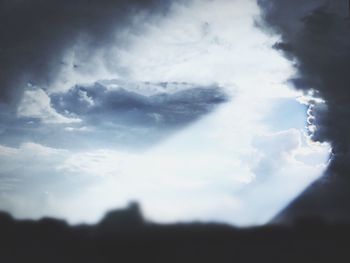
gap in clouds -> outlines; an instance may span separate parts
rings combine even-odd
[[[264,224],[322,174],[327,165],[330,145],[312,143],[306,134],[306,107],[296,101],[300,95],[289,87],[286,81],[293,72],[292,66],[271,47],[276,40],[260,31],[254,24],[259,11],[255,1],[238,0],[234,1],[217,0],[213,1],[193,1],[187,4],[174,4],[169,15],[157,23],[146,24],[142,34],[129,36],[130,45],[126,48],[113,50],[118,69],[124,73],[117,79],[123,83],[144,83],[135,90],[134,84],[126,85],[123,91],[110,80],[94,80],[110,89],[90,86],[75,86],[69,90],[53,88],[43,92],[47,95],[36,104],[31,100],[23,100],[17,113],[31,125],[39,120],[39,128],[45,136],[38,138],[36,143],[23,142],[16,147],[2,146],[0,156],[2,179],[7,182],[7,188],[1,191],[1,208],[11,212],[18,217],[37,217],[48,215],[66,218],[71,222],[96,222],[106,210],[122,206],[131,200],[139,200],[147,218],[160,222],[189,221],[195,220],[224,222],[241,226]],[[173,117],[179,124],[179,118],[187,118],[186,127],[178,130],[167,139],[145,151],[128,151],[119,146],[107,147],[101,142],[101,138],[113,144],[118,118],[124,125],[126,134],[131,134],[135,127],[143,127],[135,138],[148,141],[147,133],[141,133],[156,124],[158,120],[163,118],[165,126],[173,128],[169,123]],[[161,92],[149,93],[147,83],[175,83],[186,83],[190,85],[177,85],[184,90],[161,89],[161,84],[152,88],[160,88]],[[71,134],[80,134],[76,137],[94,145],[94,149],[74,149],[68,139]],[[41,132],[28,130],[28,140],[35,138]],[[145,117],[148,113],[156,113],[148,123]],[[61,137],[52,132],[58,129],[62,130]],[[126,140],[126,144],[133,143],[139,146],[135,140]],[[97,137],[91,136],[91,129],[97,131]],[[15,129],[22,137],[23,131]],[[197,87],[211,87],[204,90]],[[19,180],[11,182],[10,177]],[[219,92],[216,87],[224,89]]]

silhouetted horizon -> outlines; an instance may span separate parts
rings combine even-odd
[[[0,261],[8,263],[17,262],[100,262],[115,262],[120,259],[126,262],[248,262],[255,262],[259,259],[263,262],[339,262],[350,258],[348,252],[348,246],[350,239],[350,224],[329,224],[316,218],[307,218],[298,221],[291,225],[270,225],[248,228],[237,228],[226,224],[194,222],[190,223],[156,224],[145,220],[140,212],[137,203],[131,203],[127,208],[109,211],[104,218],[96,225],[82,225],[70,226],[63,220],[45,218],[38,220],[15,220],[8,213],[0,212],[0,240],[1,250]]]

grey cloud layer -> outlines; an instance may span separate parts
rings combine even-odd
[[[176,92],[172,94],[166,93],[160,93],[150,96],[145,96],[128,90],[127,87],[114,90],[109,90],[98,83],[91,87],[76,87],[72,89],[67,93],[52,95],[52,106],[59,112],[63,114],[67,111],[84,120],[87,124],[100,125],[111,122],[118,124],[134,126],[157,126],[164,127],[181,126],[195,120],[202,115],[211,111],[216,104],[224,102],[228,99],[223,91],[217,87],[207,87],[203,88],[195,87]]]
[[[13,118],[3,113],[1,136],[0,143],[12,146],[17,146],[28,141],[32,141],[59,148],[110,147],[119,146],[136,149],[141,146],[150,146],[176,131],[195,121],[206,114],[214,110],[216,106],[225,102],[229,99],[222,89],[216,86],[202,87],[187,84],[186,89],[170,93],[162,92],[147,96],[128,90],[128,85],[111,90],[96,82],[93,86],[76,86],[67,92],[51,94],[51,108],[63,116],[72,117],[81,121],[77,123],[43,123],[39,117],[25,117]]]
[[[63,65],[62,59],[65,53],[79,41],[80,46],[76,53],[81,63],[90,58],[92,52],[102,46],[107,46],[114,38],[115,31],[121,28],[132,28],[132,20],[133,14],[142,11],[144,16],[156,12],[165,12],[172,1],[146,0],[78,0],[74,1],[64,0],[0,0],[0,81],[1,85],[0,96],[0,103],[13,103],[17,101],[22,91],[21,87],[25,86],[28,82],[44,87],[50,84],[56,77]],[[78,70],[80,65],[72,65]]]
[[[349,105],[350,97],[349,89],[350,85],[350,21],[348,17],[348,1],[344,0],[323,1],[319,0],[300,0],[296,1],[282,0],[260,0],[259,2],[264,12],[264,18],[267,25],[282,36],[282,42],[276,44],[276,48],[282,50],[287,57],[294,61],[299,73],[292,80],[296,88],[307,92],[314,89],[316,95],[326,100],[326,105],[319,105],[314,107],[311,113],[314,117],[313,123],[317,128],[313,136],[314,140],[331,142],[333,149],[333,157],[329,172],[332,176],[325,179],[329,182],[322,181],[317,182],[314,186],[292,205],[286,213],[282,215],[283,219],[292,218],[297,216],[314,214],[322,216],[331,220],[350,219],[350,209],[348,202],[350,195],[349,191],[350,181],[348,174],[350,170],[349,160],[350,140],[350,109]],[[317,204],[322,203],[322,207]]]

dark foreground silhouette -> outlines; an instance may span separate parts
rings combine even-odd
[[[109,212],[100,223],[94,226],[83,225],[72,227],[68,225],[63,221],[45,218],[39,221],[17,221],[7,214],[0,213],[0,263],[26,262],[68,263],[91,262],[101,263],[106,262],[160,262],[164,263],[226,262],[277,262],[281,263],[290,262],[307,262],[311,263],[328,262],[350,262],[350,225],[330,225],[315,219],[301,220],[290,226],[269,226],[245,229],[237,229],[226,225],[193,223],[189,224],[158,225],[144,221],[137,205],[132,203],[127,209]]]

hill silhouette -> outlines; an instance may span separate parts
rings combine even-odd
[[[127,208],[110,212],[96,225],[69,226],[65,221],[47,218],[37,221],[23,220],[19,222],[6,213],[0,213],[0,262],[9,263],[16,262],[87,263],[94,262],[98,263],[111,262],[161,262],[165,263],[180,262],[270,262],[349,262],[350,225],[329,225],[321,220],[312,218],[300,220],[289,226],[273,225],[253,228],[239,229],[227,225],[195,223],[162,225],[149,222],[144,220],[137,204],[133,203]]]

